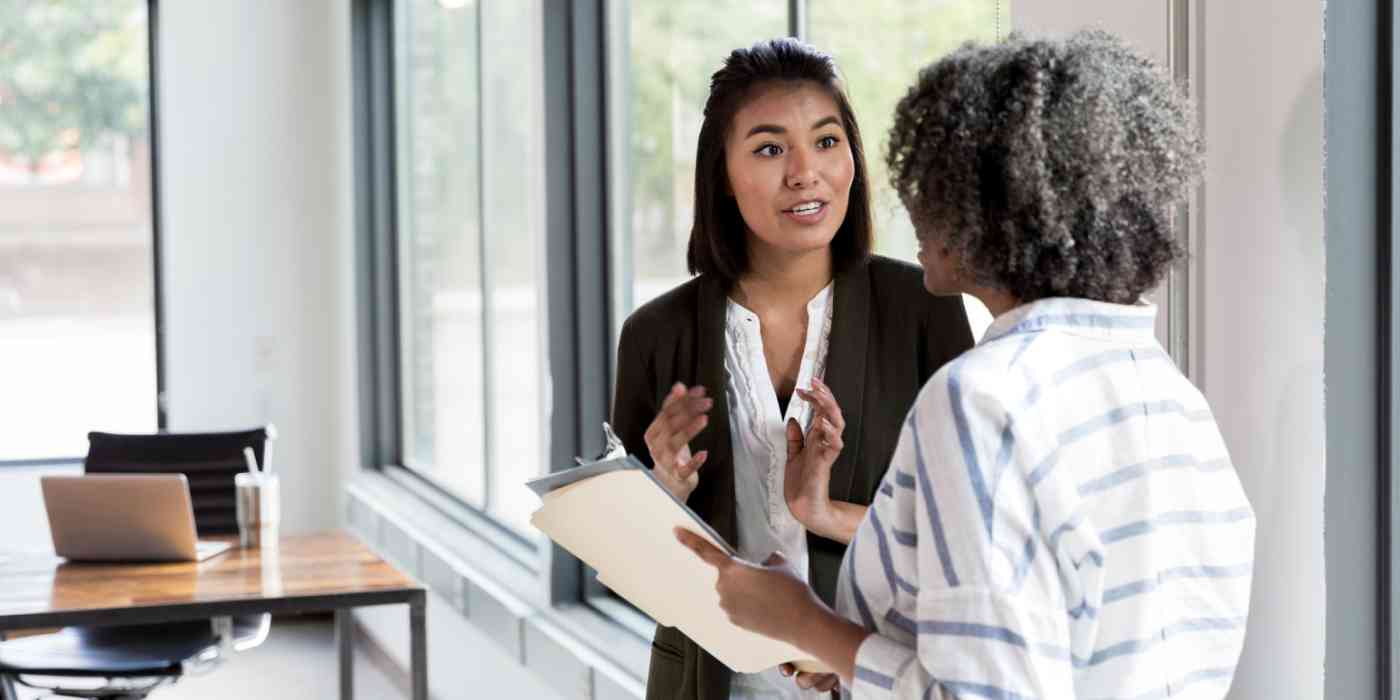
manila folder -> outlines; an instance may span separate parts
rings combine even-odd
[[[668,493],[644,468],[626,468],[591,476],[544,493],[541,508],[531,516],[531,523],[566,550],[598,571],[598,580],[663,625],[676,627],[735,672],[753,673],[792,661],[803,671],[825,671],[824,667],[794,646],[734,626],[720,606],[716,587],[717,571],[679,543],[672,532],[675,527],[686,527],[728,552],[733,552],[692,512]]]

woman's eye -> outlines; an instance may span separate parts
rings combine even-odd
[[[818,141],[818,146],[823,149],[827,149],[835,147],[840,142],[835,136],[825,136]]]
[[[768,157],[774,157],[781,154],[782,152],[781,148],[774,144],[766,144],[758,148],[754,153],[757,155]]]

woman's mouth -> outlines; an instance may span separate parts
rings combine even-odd
[[[826,202],[818,201],[808,201],[784,210],[784,214],[796,221],[804,223],[811,223],[819,220],[824,217],[828,207]]]

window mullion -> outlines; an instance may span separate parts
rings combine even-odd
[[[478,259],[481,291],[482,349],[481,353],[483,390],[481,395],[483,428],[482,457],[483,470],[482,485],[482,510],[490,513],[494,462],[494,430],[495,422],[491,408],[497,385],[493,378],[492,290],[493,278],[490,265],[491,247],[488,242],[490,230],[488,226],[492,205],[488,190],[488,180],[486,126],[487,112],[485,94],[488,77],[485,63],[488,53],[484,46],[486,41],[484,3],[477,3],[474,8],[477,31],[476,52],[478,118],[476,123],[479,148],[477,157],[479,209]]]
[[[789,35],[801,41],[807,41],[808,35],[808,5],[807,0],[788,0],[788,31]]]

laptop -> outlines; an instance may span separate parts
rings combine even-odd
[[[201,561],[227,550],[232,543],[198,541],[187,479],[183,474],[124,474],[120,475],[41,476],[41,486],[55,551],[60,556],[76,561]]]

